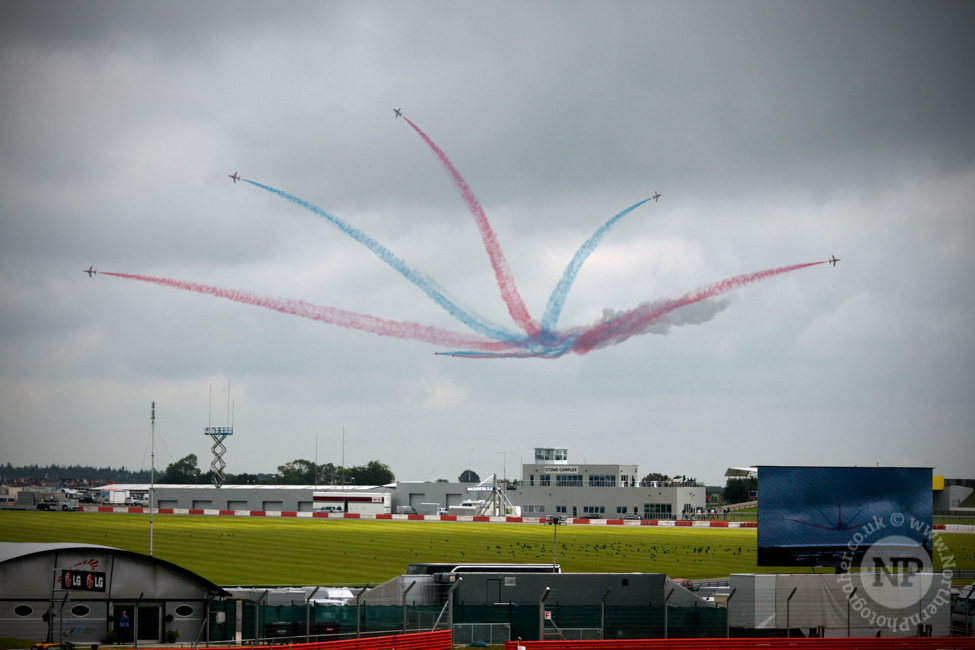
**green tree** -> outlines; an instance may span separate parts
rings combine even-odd
[[[395,480],[395,476],[389,467],[377,460],[372,460],[364,466],[357,466],[350,469],[353,481],[357,485],[383,485],[391,483]]]
[[[318,470],[317,481],[312,481],[318,484],[332,485],[336,483],[337,475],[337,469],[335,465],[331,463],[327,463],[319,466]]]
[[[278,483],[289,485],[307,485],[315,483],[316,479],[316,465],[311,461],[303,459],[298,459],[277,467],[278,473]]]
[[[667,481],[671,480],[669,476],[655,472],[651,472],[641,479],[641,484],[646,485],[653,481]]]
[[[758,490],[758,481],[757,477],[749,477],[745,478],[728,478],[724,492],[724,498],[725,502],[731,504],[744,502],[749,500],[749,491]]]
[[[168,465],[164,474],[159,480],[160,483],[171,484],[181,484],[198,483],[201,473],[197,466],[197,456],[194,454],[189,454],[183,458]]]
[[[459,482],[464,483],[476,483],[480,482],[479,474],[470,469],[466,469],[461,474],[458,479]]]

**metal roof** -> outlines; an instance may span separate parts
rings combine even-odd
[[[29,556],[56,552],[64,550],[87,549],[95,549],[104,550],[114,554],[136,558],[142,561],[163,566],[192,580],[204,586],[212,593],[222,596],[230,596],[229,592],[214,583],[191,571],[180,566],[152,556],[107,546],[91,544],[73,543],[28,543],[0,542],[0,564],[14,561]]]
[[[737,467],[732,467],[727,469],[724,477],[732,477],[743,478],[753,476],[757,476],[758,470],[756,467],[749,467],[745,468]]]
[[[329,485],[325,484],[313,485],[281,485],[259,484],[226,484],[219,488],[211,484],[171,484],[157,483],[153,485],[147,484],[112,484],[99,487],[103,491],[128,491],[147,492],[152,488],[157,490],[164,489],[170,490],[175,489],[201,489],[227,491],[242,490],[283,490],[288,491],[297,490],[338,491],[370,491],[380,489],[390,489],[395,488],[395,483],[384,485]]]

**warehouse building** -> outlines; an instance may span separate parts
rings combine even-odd
[[[517,486],[504,491],[507,502],[491,511],[480,512],[462,508],[463,504],[474,501],[490,502],[496,496],[496,483],[475,485],[464,483],[403,481],[383,486],[235,485],[226,485],[220,488],[210,485],[158,485],[154,486],[155,506],[161,509],[223,511],[230,514],[243,511],[276,512],[313,512],[325,503],[340,506],[341,512],[369,514],[407,512],[433,516],[445,510],[452,514],[519,515],[525,517],[609,518],[680,519],[706,507],[705,485],[685,476],[678,480],[641,482],[637,464],[608,464],[570,463],[567,448],[535,448],[534,461],[522,465],[522,476]],[[124,505],[125,495],[146,495],[151,487],[147,485],[114,485],[105,488],[104,501]]]

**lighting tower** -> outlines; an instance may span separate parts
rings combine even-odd
[[[223,442],[226,437],[233,434],[233,427],[213,427],[209,426],[205,428],[205,434],[211,437],[213,441],[212,451],[215,456],[210,466],[213,471],[212,482],[219,489],[227,478],[222,474],[226,464],[222,457],[226,450],[226,448]]]
[[[214,456],[211,466],[213,473],[212,482],[216,488],[221,488],[226,479],[223,470],[226,465],[222,457],[226,450],[226,448],[223,442],[228,436],[233,435],[233,422],[231,412],[230,387],[230,383],[228,380],[228,407],[227,418],[228,426],[222,427],[213,427],[208,425],[205,429],[205,434],[211,437],[213,441],[212,451]],[[210,391],[210,403],[212,412],[212,385]]]

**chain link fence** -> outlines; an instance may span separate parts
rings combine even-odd
[[[724,637],[727,630],[726,610],[719,608],[592,606],[550,606],[543,610],[538,606],[520,606],[505,604],[492,606],[455,606],[453,610],[454,644],[464,645],[480,641],[493,645],[519,638],[538,639],[541,620],[546,638],[582,639],[671,638]],[[249,601],[216,601],[211,604],[208,625],[201,635],[199,645],[239,643],[260,645],[266,643],[300,643],[369,636],[446,629],[449,623],[441,608],[425,606],[311,606],[259,605]]]
[[[489,645],[502,645],[507,641],[512,640],[510,626],[505,623],[462,623],[453,625],[452,630],[453,645],[468,646],[483,643]]]
[[[208,622],[199,643],[299,643],[451,628],[459,646],[481,641],[495,646],[506,640],[563,639],[635,639],[806,636],[948,636],[952,610],[950,584],[943,575],[799,574],[793,575],[737,575],[714,596],[714,602],[700,600],[695,606],[612,604],[610,599],[600,603],[601,593],[594,595],[590,605],[561,605],[558,601],[532,604],[502,603],[476,606],[455,601],[453,607],[409,604],[350,604],[343,606],[296,605],[266,605],[244,600],[211,602]],[[971,615],[963,612],[964,621],[958,627],[969,628]]]

